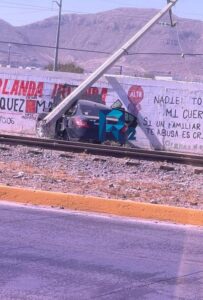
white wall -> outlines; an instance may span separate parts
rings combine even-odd
[[[203,84],[197,83],[157,80],[120,76],[115,76],[107,75],[97,82],[92,89],[87,90],[87,98],[98,96],[110,106],[119,99],[124,107],[137,116],[139,121],[139,127],[137,128],[136,139],[133,143],[137,146],[145,148],[170,150],[173,151],[193,153],[203,153]],[[86,75],[70,74],[66,73],[43,71],[10,69],[0,68],[0,133],[35,135],[35,127],[38,114],[44,111],[48,111],[49,107],[53,101],[53,95],[60,86],[60,84],[67,83],[72,86],[76,86],[86,78]],[[73,88],[66,91],[67,95]]]
[[[137,139],[133,144],[146,148],[170,150],[182,152],[203,153],[203,84],[197,83],[180,82],[148,79],[127,77],[113,76],[105,76],[116,92],[112,92],[112,95],[109,95],[109,102],[114,98],[122,99],[124,106],[131,112],[137,115],[139,120],[139,130],[137,130]]]
[[[35,135],[35,127],[38,114],[44,111],[48,111],[53,102],[53,97],[64,83],[68,83],[71,87],[66,89],[65,96],[73,90],[75,86],[78,86],[86,76],[82,75],[66,73],[44,71],[11,69],[1,68],[0,71],[0,133]],[[106,88],[102,88],[102,83],[99,83],[97,88],[89,88],[84,98],[87,97],[91,98],[96,92],[99,95],[106,95]]]

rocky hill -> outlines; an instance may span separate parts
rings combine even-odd
[[[175,17],[178,24],[175,28],[158,24],[153,27],[129,52],[129,54],[122,58],[117,64],[113,71],[118,73],[122,64],[124,74],[135,74],[147,76],[151,74],[161,74],[178,76],[182,78],[193,78],[203,76],[203,57],[199,56],[195,56],[157,55],[131,54],[136,53],[203,53],[203,22]],[[111,53],[117,49],[145,24],[157,11],[149,9],[124,8],[93,14],[78,15],[76,14],[62,15],[60,46],[64,48],[96,50]],[[2,20],[0,21],[1,29],[1,36],[0,41],[6,41],[6,43],[0,43],[0,63],[3,65],[7,64],[9,59],[8,43],[13,42],[54,46],[56,37],[57,17],[53,17],[26,26],[14,27]],[[16,45],[11,45],[10,61],[12,66],[44,66],[50,62],[53,62],[54,53],[54,49]],[[109,55],[103,54],[61,50],[59,57],[60,62],[66,62],[75,61],[89,71],[93,70],[106,59]],[[168,16],[165,16],[163,21],[168,21]]]

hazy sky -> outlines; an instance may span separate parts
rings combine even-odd
[[[48,0],[0,0],[0,18],[8,22],[13,25],[18,26],[31,23],[52,16],[57,15],[58,11],[58,7],[56,1]],[[108,10],[120,7],[128,7],[151,8],[162,8],[166,4],[167,0],[63,0],[63,13],[92,13],[101,11]],[[203,20],[203,0],[179,0],[176,6],[174,9],[174,13],[181,17]]]

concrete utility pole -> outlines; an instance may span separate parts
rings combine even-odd
[[[120,48],[112,55],[94,72],[83,82],[69,95],[52,111],[43,119],[43,124],[44,128],[47,126],[48,131],[49,129],[47,125],[52,123],[58,119],[65,111],[70,108],[84,91],[98,80],[114,63],[120,59],[123,55],[128,54],[128,50],[142,37],[148,32],[151,27],[152,27],[176,4],[178,0],[167,0],[167,5],[161,10],[143,27],[130,39]]]
[[[60,35],[61,19],[62,4],[62,0],[58,1],[60,2],[56,1],[55,1],[59,8],[58,22],[57,31],[56,39],[55,56],[53,70],[53,71],[57,71],[58,69],[58,57],[59,45]]]
[[[10,66],[10,62],[11,52],[11,45],[9,42],[8,47],[8,58],[7,65]]]

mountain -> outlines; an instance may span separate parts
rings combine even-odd
[[[129,53],[120,60],[112,70],[118,73],[122,64],[124,74],[151,76],[151,74],[161,74],[177,76],[183,78],[195,78],[203,76],[203,60],[201,56],[154,55],[132,54],[137,53],[170,53],[174,54],[179,53],[203,53],[203,22],[194,20],[179,18],[175,16],[174,18],[177,22],[177,26],[173,28],[159,24],[156,24],[135,46],[130,49]],[[157,13],[157,10],[149,9],[122,8],[94,14],[67,14],[62,16],[61,24],[60,47],[75,49],[84,49],[112,53],[121,46],[143,26],[144,26],[149,19]],[[26,26],[16,27],[10,25],[2,20],[0,21],[1,29],[1,41],[15,42],[27,44],[37,44],[55,47],[57,21],[57,17],[53,17]],[[36,66],[44,66],[53,61],[54,53],[54,48],[50,49],[41,47],[35,47],[16,45],[11,44],[11,54],[10,52],[11,65]],[[105,54],[91,53],[84,52],[60,50],[59,55],[59,59],[62,63],[73,61],[84,67],[86,71],[92,71],[102,63],[109,56]],[[7,64],[8,58],[8,43],[4,44],[0,43],[0,63]],[[162,21],[169,22],[169,17],[165,16]]]

